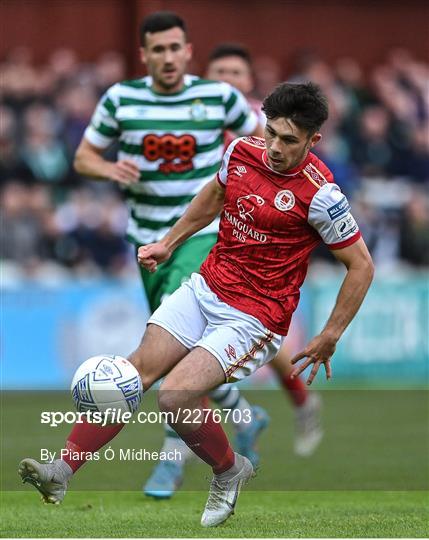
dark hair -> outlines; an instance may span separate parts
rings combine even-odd
[[[147,16],[142,22],[140,26],[140,44],[145,47],[145,37],[146,33],[155,33],[171,29],[177,27],[181,28],[186,35],[186,25],[183,19],[173,12],[167,11],[159,11]]]
[[[302,84],[283,83],[276,87],[273,92],[266,97],[263,102],[263,110],[268,119],[273,119],[281,117],[288,118],[294,122],[299,128],[304,129],[310,134],[317,132],[328,117],[328,103],[326,98],[321,91],[320,87],[316,84],[310,82]]]
[[[251,66],[251,58],[249,53],[247,49],[243,46],[239,44],[229,43],[222,43],[213,49],[209,56],[209,62],[219,59],[232,56],[237,56],[243,59],[247,63]]]

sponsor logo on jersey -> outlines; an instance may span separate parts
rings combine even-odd
[[[168,174],[172,172],[186,172],[194,169],[193,158],[196,154],[196,139],[191,135],[187,134],[179,136],[169,133],[161,135],[151,134],[146,135],[142,142],[142,152],[147,161],[154,162],[160,160],[158,170],[164,174]]]
[[[240,178],[245,174],[247,173],[247,170],[245,166],[243,165],[239,165],[234,169],[233,173],[240,177]]]
[[[224,215],[225,219],[234,227],[233,232],[233,236],[237,238],[240,242],[246,242],[248,236],[257,241],[263,243],[267,242],[267,235],[256,230],[252,228],[249,224],[242,221],[225,210]]]
[[[351,214],[348,212],[345,216],[338,219],[333,223],[335,231],[339,239],[343,239],[349,236],[353,233],[357,231],[358,227],[356,222]]]
[[[295,197],[293,193],[289,190],[283,190],[278,192],[276,196],[274,201],[275,207],[279,210],[283,212],[290,210],[294,207],[295,203]]]
[[[333,221],[344,214],[345,214],[350,211],[350,206],[345,196],[339,201],[339,202],[327,209],[327,211],[332,221]]]
[[[254,221],[254,217],[252,215],[254,211],[257,206],[262,206],[265,202],[263,198],[258,195],[254,194],[249,195],[240,197],[237,200],[237,205],[240,217],[246,221],[248,218]]]
[[[196,121],[202,121],[206,119],[207,117],[207,110],[205,106],[201,100],[197,99],[192,103],[191,107],[191,111],[190,111],[192,119]]]

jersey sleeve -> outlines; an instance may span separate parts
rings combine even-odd
[[[241,92],[224,82],[225,88],[224,102],[225,110],[225,118],[224,127],[241,136],[252,134],[258,125],[258,119],[255,113],[252,109],[250,105]]]
[[[218,182],[221,186],[225,188],[227,183],[229,162],[236,145],[241,139],[236,137],[230,144],[225,152],[223,157],[222,162],[220,169],[217,174],[216,178]]]
[[[348,200],[335,183],[329,183],[322,186],[315,194],[310,204],[308,216],[308,221],[311,226],[315,228],[326,245],[331,249],[340,249],[352,244],[358,240],[361,235],[357,224],[350,211],[350,206]]]
[[[101,148],[107,148],[120,134],[119,124],[116,118],[117,102],[115,89],[116,85],[107,90],[107,91],[100,99],[94,112],[90,122],[84,133],[84,137],[92,144]]]

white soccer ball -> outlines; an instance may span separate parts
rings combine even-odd
[[[74,375],[71,386],[71,392],[76,408],[80,412],[88,411],[112,414],[112,409],[116,411],[121,415],[125,412],[135,413],[141,402],[143,391],[141,380],[136,368],[126,359],[117,355],[99,355],[90,358],[81,364]]]

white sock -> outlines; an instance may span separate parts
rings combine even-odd
[[[232,423],[237,431],[245,430],[248,427],[251,416],[251,407],[249,403],[241,394],[239,389],[236,385],[226,384],[221,385],[210,393],[210,398],[215,402],[219,409],[230,409],[231,411],[228,416],[228,421]]]

